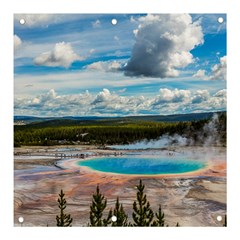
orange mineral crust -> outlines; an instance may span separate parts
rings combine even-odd
[[[226,211],[226,157],[224,148],[212,149],[210,153],[206,157],[206,149],[190,147],[184,149],[184,154],[189,156],[191,154],[197,155],[202,157],[206,163],[205,167],[199,170],[186,173],[176,174],[152,175],[137,175],[117,174],[95,171],[87,167],[81,167],[76,162],[87,160],[77,158],[55,159],[56,148],[42,149],[46,152],[44,157],[36,157],[39,149],[34,147],[19,150],[15,149],[15,165],[14,206],[15,226],[19,226],[18,217],[23,216],[25,220],[23,226],[56,226],[56,222],[55,218],[59,211],[57,201],[58,195],[63,188],[67,202],[67,211],[74,218],[73,226],[86,226],[89,222],[89,212],[92,196],[98,185],[102,193],[106,197],[108,202],[106,210],[106,215],[110,209],[114,207],[117,196],[118,197],[128,215],[131,221],[132,205],[136,197],[136,186],[141,178],[145,186],[145,192],[153,210],[157,211],[159,204],[162,206],[169,226],[175,226],[177,221],[182,226],[220,226],[221,224],[215,219],[219,215],[224,215]],[[104,151],[91,147],[88,151],[92,152],[94,156],[86,156],[87,158],[92,159],[97,156],[107,154],[114,156],[115,152],[111,150]],[[52,157],[52,159],[46,158],[47,155]],[[166,154],[162,150],[159,154]],[[176,155],[178,149],[174,149]],[[121,153],[126,154],[126,151]]]

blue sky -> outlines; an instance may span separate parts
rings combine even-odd
[[[15,115],[49,116],[118,116],[152,114],[167,114],[214,111],[226,110],[226,15],[218,14],[141,14],[113,15],[69,14],[65,15],[59,14],[16,14],[14,18],[14,96],[15,100],[14,107]],[[117,19],[116,26],[111,23],[112,19]],[[24,18],[25,24],[21,25],[19,20]],[[221,16],[223,23],[217,21]]]

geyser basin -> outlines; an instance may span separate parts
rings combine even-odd
[[[180,174],[195,171],[205,167],[206,163],[202,161],[194,159],[166,158],[154,156],[136,156],[111,157],[96,158],[90,159],[89,160],[79,161],[77,165],[87,167],[93,170],[110,173],[121,174],[144,175],[148,175],[171,174]]]

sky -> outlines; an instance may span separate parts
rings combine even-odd
[[[149,115],[164,115],[184,113],[209,112],[226,110],[226,66],[227,62],[226,51],[226,15],[222,14],[125,14],[117,15],[105,14],[101,15],[81,14],[14,14],[14,115],[36,116],[40,117],[53,116],[57,117],[66,116],[110,116]],[[118,24],[111,23],[114,18]]]

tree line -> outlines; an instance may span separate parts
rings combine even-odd
[[[128,218],[123,206],[120,202],[118,196],[114,208],[115,209],[110,209],[106,215],[107,200],[101,192],[98,185],[94,194],[93,192],[92,201],[90,206],[88,227],[105,227],[109,226],[114,227],[167,227],[170,225],[166,224],[165,215],[159,203],[158,211],[154,213],[149,202],[145,193],[144,192],[145,186],[142,182],[142,179],[137,186],[137,190],[136,199],[133,203],[132,223]],[[60,227],[71,227],[72,225],[73,219],[70,214],[64,213],[67,206],[67,202],[64,196],[63,190],[61,190],[58,200],[58,206],[60,210],[60,214],[56,216],[57,226]],[[227,215],[225,215],[222,225],[223,227],[227,227]],[[177,222],[175,226],[180,228],[180,224]]]
[[[104,195],[100,191],[99,185],[96,190],[92,197],[92,201],[90,205],[90,210],[89,221],[86,226],[93,227],[105,227],[109,226],[114,227],[151,227],[149,226],[157,227],[161,227],[168,226],[165,222],[165,216],[160,204],[158,210],[155,214],[152,209],[145,193],[144,192],[145,186],[141,179],[137,186],[137,190],[136,199],[133,204],[132,223],[128,218],[123,206],[120,202],[118,196],[114,208],[115,209],[110,209],[107,214],[104,214],[107,206],[107,200]],[[67,206],[67,202],[63,190],[61,190],[58,200],[58,206],[60,210],[60,214],[56,216],[57,226],[60,227],[71,227],[72,225],[73,219],[70,214],[64,213]],[[177,221],[176,226],[178,227],[180,226]]]
[[[14,126],[14,146],[17,147],[27,145],[34,145],[45,146],[65,144],[77,144],[81,143],[86,144],[98,144],[102,145],[123,144],[128,144],[143,140],[153,140],[158,138],[165,134],[172,135],[177,134],[187,138],[191,138],[195,143],[203,144],[208,134],[204,129],[204,126],[212,120],[210,119],[204,119],[204,120],[181,122],[157,122],[141,121],[106,124],[96,123],[88,125],[88,124],[76,126],[48,126],[36,127],[32,124],[21,126]],[[218,118],[219,120],[216,127],[218,135],[218,141],[225,146],[226,140],[226,113],[219,113]]]

